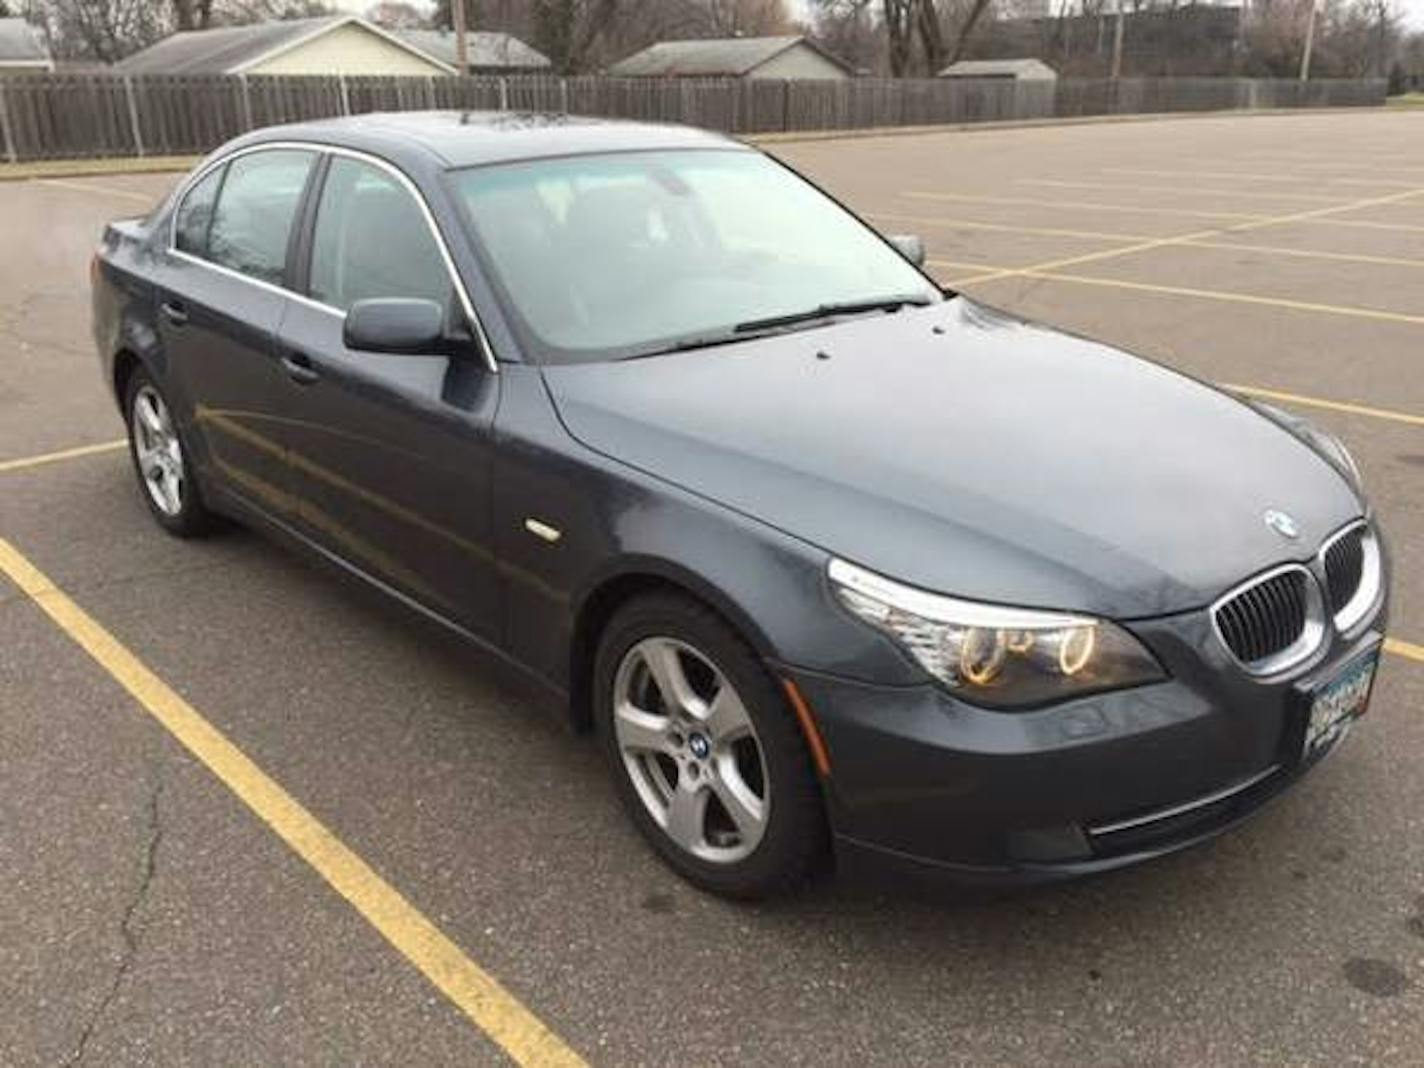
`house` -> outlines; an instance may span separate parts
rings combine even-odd
[[[113,69],[125,74],[366,75],[453,75],[454,68],[396,36],[354,15],[275,21],[176,33],[117,63]]]
[[[30,71],[35,72],[49,72],[55,68],[47,46],[35,27],[22,18],[14,17],[0,18],[0,74]]]
[[[499,32],[468,32],[466,36],[467,46],[467,69],[470,74],[512,74],[545,72],[551,68],[551,61],[543,54],[513,35]],[[453,68],[457,65],[456,38],[452,32],[441,30],[405,30],[396,32],[402,40]]]
[[[802,36],[778,36],[668,41],[658,42],[610,66],[606,73],[616,77],[717,77],[834,80],[850,78],[855,73],[851,67]]]
[[[1020,81],[1054,81],[1059,77],[1053,68],[1035,58],[1013,59],[961,60],[939,71],[938,77],[945,78],[997,79]]]

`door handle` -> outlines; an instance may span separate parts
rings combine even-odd
[[[281,358],[282,367],[290,379],[302,385],[308,385],[317,381],[321,377],[309,357],[301,353],[291,353]]]
[[[182,326],[190,320],[188,314],[182,303],[166,301],[160,304],[160,310],[164,317],[172,324],[176,326]]]

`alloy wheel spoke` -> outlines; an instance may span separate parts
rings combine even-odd
[[[155,440],[155,444],[160,443],[166,438],[165,420],[160,417],[155,400],[149,394],[140,397],[135,406],[136,411],[146,431]]]
[[[725,679],[719,679],[719,688],[708,709],[703,721],[714,740],[720,743],[730,742],[751,732],[750,717],[738,693]]]
[[[693,711],[700,707],[701,703],[686,676],[679,647],[670,641],[659,640],[646,642],[642,650],[642,656],[663,698],[668,711]]]
[[[665,816],[665,828],[670,837],[685,849],[693,852],[703,846],[706,809],[709,793],[705,786],[691,784],[685,772],[681,776],[668,804]]]
[[[743,843],[749,845],[754,844],[760,838],[765,819],[765,807],[763,802],[753,794],[730,759],[722,760],[711,780],[711,787],[742,837]]]
[[[181,509],[181,494],[179,482],[170,474],[166,474],[160,483],[160,489],[170,514],[175,514]]]
[[[624,700],[615,707],[616,733],[619,744],[624,750],[653,753],[669,753],[673,749],[666,734],[668,724],[665,717],[656,716],[637,708]]]

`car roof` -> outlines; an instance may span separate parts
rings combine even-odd
[[[666,149],[699,148],[749,149],[722,134],[686,126],[637,122],[549,113],[505,111],[430,111],[424,112],[375,113],[268,127],[233,142],[233,148],[269,141],[308,141],[366,151],[398,161],[417,155],[451,169],[490,163],[589,153]]]

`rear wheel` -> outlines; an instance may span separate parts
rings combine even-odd
[[[182,537],[196,536],[211,527],[211,516],[203,504],[176,421],[163,393],[149,373],[140,367],[130,376],[125,404],[130,451],[143,498],[157,522],[169,533]]]
[[[825,851],[825,824],[819,790],[806,748],[781,694],[755,654],[720,617],[688,598],[655,594],[631,602],[615,615],[601,641],[596,666],[596,713],[610,765],[629,814],[659,854],[686,879],[707,890],[732,897],[757,898],[792,889],[808,878]]]

